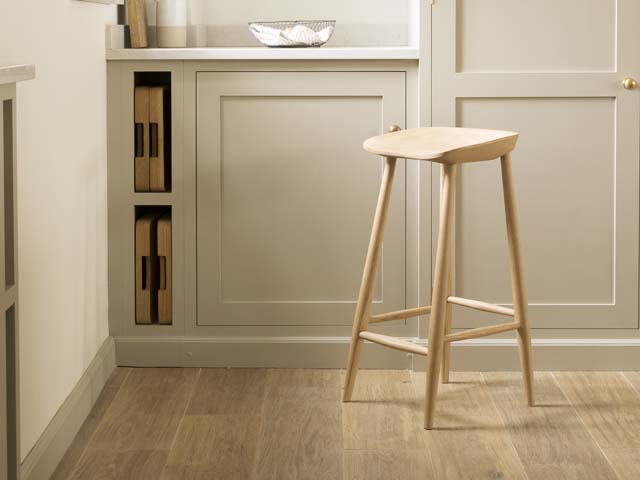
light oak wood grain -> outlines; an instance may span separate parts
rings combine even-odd
[[[441,364],[445,356],[444,342],[443,342],[447,320],[448,305],[447,300],[450,290],[449,281],[451,266],[451,235],[453,227],[453,213],[455,198],[457,171],[457,165],[444,164],[442,174],[442,186],[439,219],[437,250],[435,261],[431,307],[432,307],[428,330],[428,345],[429,355],[427,359],[427,378],[425,384],[425,404],[424,429],[432,429],[435,405],[438,389]]]
[[[518,329],[520,326],[519,322],[509,322],[500,324],[466,330],[445,335],[444,340],[446,342],[452,342],[482,337]]]
[[[412,342],[407,341],[386,335],[365,331],[360,333],[360,338],[372,342],[388,347],[410,353],[426,356],[429,350],[425,347]]]
[[[623,375],[636,391],[640,396],[640,372],[636,372],[628,371],[627,372],[623,372]]]
[[[149,163],[149,190],[159,192],[166,191],[168,186],[168,163],[170,159],[167,155],[169,153],[167,148],[169,139],[165,134],[166,127],[165,120],[170,120],[164,109],[168,107],[169,96],[167,87],[151,87],[149,90],[149,124],[150,134]]]
[[[134,119],[136,131],[136,149],[134,161],[134,185],[136,191],[149,191],[150,187],[149,168],[149,117],[150,87],[139,86],[134,89]]]
[[[527,479],[524,468],[514,448],[508,433],[491,399],[490,394],[479,373],[450,372],[450,383],[441,385],[438,403],[436,409],[438,429],[424,432],[426,448],[431,452],[436,478],[454,478],[476,479],[494,478]],[[417,392],[424,392],[425,374],[414,373],[412,377]]]
[[[392,450],[370,451],[348,450],[344,454],[344,480],[423,480],[436,479],[432,472],[428,452],[416,450]]]
[[[530,410],[522,398],[522,381],[519,373],[509,373],[484,373],[483,376],[507,431],[530,479],[606,479],[616,478],[613,471],[607,460],[554,380],[551,373],[539,373],[537,379],[537,389],[538,407]]]
[[[612,466],[620,480],[637,480],[640,475],[640,449],[636,448],[622,448],[620,449],[604,449],[603,452]]]
[[[175,440],[162,476],[163,479],[192,478],[236,480],[246,480],[250,477],[255,458],[260,418],[257,411],[255,415],[185,415]]]
[[[73,440],[67,451],[52,475],[51,480],[65,480],[69,478],[75,466],[81,457],[97,427],[104,417],[107,410],[112,403],[122,383],[130,372],[130,369],[120,367],[115,369],[96,401],[91,411]]]
[[[345,382],[342,400],[346,402],[351,400],[353,390],[358,370],[359,361],[364,341],[360,336],[361,332],[367,330],[377,271],[383,244],[384,232],[391,196],[391,192],[397,160],[393,157],[385,159],[385,165],[374,218],[361,284],[352,327],[352,337],[348,355]]]
[[[133,450],[122,452],[118,452],[110,450],[91,450],[86,452],[70,476],[68,480],[135,480],[160,478],[161,473],[167,457],[167,451],[145,450]]]
[[[343,404],[342,409],[343,434],[344,450],[380,451],[398,449],[403,450],[424,450],[421,404],[421,397],[413,388],[409,371],[361,370],[359,374],[359,380],[355,387],[352,402]]]
[[[428,306],[423,307],[419,307],[401,310],[377,315],[371,316],[369,320],[369,324],[382,322],[391,320],[408,318],[416,316],[424,315],[430,313],[432,307]]]
[[[144,48],[148,46],[147,27],[145,4],[144,0],[126,0],[126,6],[130,29],[131,48]]]
[[[188,402],[198,374],[198,369],[133,369],[121,387],[119,392],[96,431],[87,449],[98,449],[116,451],[139,450],[169,450]]]
[[[447,164],[452,164],[495,159],[512,151],[516,145],[518,134],[514,132],[464,128],[440,127],[426,127],[409,129],[385,134],[367,139],[363,146],[366,151],[383,156],[432,161]]]
[[[252,478],[262,480],[288,480],[321,478],[328,480],[342,479],[342,426],[340,402],[340,388],[341,376],[338,371],[333,371],[328,378],[303,370],[293,371],[275,370],[269,372],[268,387],[261,414],[261,423],[258,438],[258,451]],[[319,381],[323,383],[318,386],[313,386]]]
[[[265,393],[268,370],[264,369],[203,369],[187,410],[187,415],[208,414],[240,414],[253,415],[261,410]]]
[[[527,295],[524,278],[523,258],[515,194],[515,190],[512,169],[511,154],[507,153],[500,158],[501,166],[504,205],[506,221],[512,293],[515,321],[519,323],[517,335],[525,395],[529,406],[535,406],[534,391],[534,378],[532,360],[531,336],[529,320]]]
[[[615,449],[640,448],[640,397],[621,372],[610,373],[598,372],[559,372],[554,375],[561,389],[572,404],[600,447],[604,449]],[[640,473],[640,463],[637,467]]]
[[[461,298],[462,297],[449,296],[447,300],[450,303],[486,312],[509,316],[514,316],[514,310],[503,306],[495,305],[480,301],[471,299]]]
[[[436,411],[439,429],[431,431],[422,430],[424,372],[361,370],[352,403],[341,403],[340,389],[345,372],[336,370],[291,370],[209,369],[198,375],[199,369],[120,369],[115,372],[53,479],[151,479],[172,480],[353,479],[390,480],[524,478],[531,480],[580,479],[616,479],[629,480],[638,478],[640,450],[636,442],[640,394],[634,388],[640,380],[640,373],[539,373],[537,409],[529,409],[521,394],[521,381],[519,373],[451,373],[451,383],[441,386]],[[185,414],[191,408],[207,413]]]
[[[135,225],[135,320],[136,324],[151,324],[158,322],[158,282],[159,278],[157,252],[157,224],[160,212],[152,212],[144,215],[136,220]]]
[[[158,220],[157,229],[157,253],[159,261],[158,309],[158,322],[161,324],[171,324],[173,316],[173,296],[172,249],[172,228],[171,213],[166,213]]]

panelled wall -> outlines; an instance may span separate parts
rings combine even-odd
[[[111,62],[109,67],[111,135],[125,142],[110,142],[110,313],[120,364],[209,365],[341,366],[346,358],[348,338],[382,172],[382,159],[362,151],[362,141],[396,124],[404,128],[418,125],[418,105],[407,100],[417,97],[417,61],[372,61],[348,62],[278,61],[260,62]],[[134,192],[131,160],[133,153],[132,103],[136,72],[170,72],[172,97],[172,190],[165,193]],[[156,205],[171,206],[173,223],[173,274],[174,296],[172,325],[139,325],[134,323],[134,259],[133,225],[135,210]],[[418,166],[399,163],[373,312],[402,309],[408,302],[417,305],[420,286],[418,275]],[[403,354],[375,349],[371,365],[409,367],[411,359]],[[377,329],[403,337],[417,337],[416,319],[383,325]]]
[[[381,161],[361,151],[362,141],[395,123],[404,127],[438,125],[516,130],[522,134],[513,157],[534,339],[534,365],[540,369],[639,369],[638,291],[640,115],[639,91],[622,88],[623,77],[640,77],[639,32],[634,26],[640,7],[634,0],[513,2],[508,0],[437,1],[421,18],[420,60],[280,61],[111,61],[109,66],[110,140],[110,321],[121,365],[286,366],[344,367],[353,312],[381,173]],[[425,162],[402,162],[398,171],[373,312],[429,303],[433,249],[437,235],[438,167]],[[462,166],[456,203],[453,294],[507,305],[511,303],[505,223],[498,161]],[[173,96],[173,189],[165,194],[134,193],[131,178],[133,78],[138,71],[170,72]],[[133,207],[169,204],[173,215],[174,307],[172,326],[134,324],[133,317]],[[453,345],[453,367],[468,369],[519,369],[513,333]],[[425,362],[367,344],[365,366],[422,368]],[[376,326],[379,331],[424,343],[428,317]],[[490,315],[454,308],[453,328],[469,328],[497,322]]]
[[[440,2],[433,10],[433,124],[516,130],[522,135],[514,155],[514,171],[520,210],[532,325],[538,335],[555,336],[555,330],[568,330],[571,335],[638,336],[638,226],[639,92],[624,89],[621,79],[640,75],[640,57],[637,50],[640,34],[633,24],[640,15],[640,4],[630,0],[590,2],[576,0],[525,2],[459,0],[455,2]],[[509,304],[510,288],[498,165],[472,165],[462,167],[457,212],[455,288],[457,295]],[[473,326],[467,312],[460,312],[453,323],[455,327]]]

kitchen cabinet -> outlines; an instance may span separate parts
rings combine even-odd
[[[640,91],[622,87],[624,77],[640,79],[639,31],[634,24],[640,9],[636,0],[511,2],[507,0],[411,2],[407,46],[304,49],[227,48],[164,50],[108,49],[109,131],[109,328],[116,341],[119,365],[344,367],[350,329],[381,173],[381,160],[362,152],[361,141],[395,124],[406,128],[435,125],[515,130],[521,133],[513,161],[531,318],[536,369],[640,369],[639,289]],[[429,304],[439,204],[439,167],[429,162],[401,162],[396,178],[373,313]],[[457,296],[511,305],[499,163],[488,162],[461,168],[456,206],[453,287]],[[134,317],[133,227],[135,212],[159,205],[172,208],[173,325],[135,325]],[[172,188],[170,192],[133,192],[133,92],[136,74],[171,76]],[[516,339],[508,333],[495,338],[476,339],[453,346],[453,369],[517,369]],[[425,345],[428,317],[373,326],[375,330]],[[366,366],[422,368],[425,362],[365,344]],[[494,317],[453,307],[453,331],[495,323]]]
[[[17,212],[17,106],[18,97],[16,86],[18,82],[29,80],[35,78],[35,65],[17,65],[15,66],[0,66],[0,269],[2,281],[0,291],[0,480],[18,480],[21,476],[20,430],[19,339],[19,308],[17,250],[18,241]]]
[[[417,78],[416,61],[382,59],[354,61],[210,61],[158,62],[122,61],[109,63],[109,267],[110,329],[116,338],[118,363],[133,365],[294,365],[340,366],[344,360],[382,173],[382,159],[362,150],[363,139],[380,134],[394,124],[406,129],[418,123]],[[420,177],[417,164],[410,168],[401,160],[398,165],[373,313],[417,306],[419,299],[419,217],[422,210],[417,201]],[[134,223],[139,214],[161,208],[172,210],[173,312],[171,325],[135,324]],[[152,84],[161,79],[171,92],[171,127],[172,189],[167,192],[135,192],[133,181],[134,137],[134,92],[138,78]],[[370,366],[408,367],[411,359],[402,353],[381,351],[371,356]],[[377,330],[403,337],[414,337],[418,334],[417,318],[376,326]]]
[[[362,151],[362,140],[381,133],[392,123],[405,127],[405,72],[198,72],[197,83],[197,258],[198,325],[350,325],[382,172],[382,160]],[[401,161],[392,201],[381,272],[378,279],[375,310],[383,312],[405,307],[405,170]]]
[[[433,124],[511,130],[521,133],[513,164],[520,214],[531,321],[533,329],[609,330],[638,328],[638,222],[640,101],[638,91],[626,90],[622,84],[623,77],[640,75],[640,33],[633,23],[640,15],[640,4],[633,0],[592,2],[566,1],[511,2],[496,0],[477,2],[466,0],[457,2],[439,2],[433,9]],[[500,182],[498,165],[469,165],[461,169],[457,211],[454,286],[455,295],[509,305],[511,301]],[[454,315],[454,327],[474,327],[479,323],[462,310]],[[438,188],[437,181],[433,186],[435,209]],[[482,21],[492,17],[491,24]]]

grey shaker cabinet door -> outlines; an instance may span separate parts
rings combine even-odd
[[[640,91],[623,89],[622,78],[640,76],[640,30],[636,27],[640,12],[640,2],[633,0],[608,0],[585,2],[578,0],[540,0],[535,2],[496,0],[438,1],[433,8],[433,123],[439,125],[516,130],[521,136],[512,157],[532,327],[537,328],[607,329],[638,327],[638,224]],[[463,166],[459,176],[459,196],[456,208],[454,295],[504,304],[511,304],[507,248],[499,162]],[[454,328],[478,326],[478,315],[459,308],[454,314]],[[434,213],[437,206],[438,184],[434,183]]]
[[[199,72],[197,78],[197,279],[198,325],[349,325],[352,319],[382,172],[382,160],[361,150],[363,140],[384,131],[391,123],[405,127],[405,98],[406,80],[404,72]],[[404,308],[405,300],[405,168],[402,160],[397,170],[373,312]]]

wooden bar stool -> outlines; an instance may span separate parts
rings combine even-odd
[[[364,340],[428,357],[424,424],[426,429],[431,429],[438,386],[438,377],[442,366],[442,381],[448,383],[450,342],[482,337],[512,330],[517,330],[526,398],[529,405],[534,406],[530,330],[524,284],[510,152],[515,148],[518,134],[513,132],[443,127],[419,128],[400,131],[399,127],[391,127],[390,133],[368,139],[364,143],[364,150],[385,157],[385,166],[354,320],[343,399],[346,403],[351,400],[360,356]],[[415,308],[371,316],[370,311],[395,167],[397,158],[432,161],[441,164],[441,193],[438,244],[431,306]],[[502,179],[509,251],[513,301],[513,309],[478,301],[450,296],[451,240],[457,167],[463,163],[497,159],[501,161]],[[369,324],[427,314],[431,314],[428,338],[428,348],[367,330]],[[513,321],[492,326],[451,333],[450,314],[451,304],[513,317]]]

